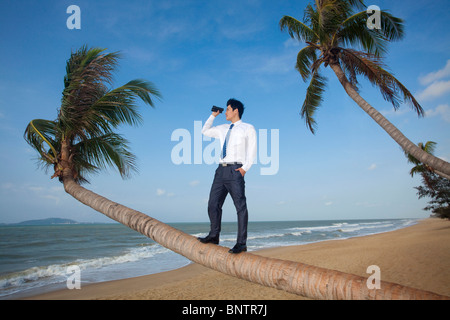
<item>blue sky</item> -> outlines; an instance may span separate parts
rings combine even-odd
[[[207,200],[216,164],[207,164],[202,157],[199,164],[194,164],[194,152],[209,150],[211,142],[201,140],[195,128],[207,119],[213,104],[223,106],[231,96],[240,100],[247,106],[242,120],[253,124],[260,136],[259,147],[265,140],[263,134],[268,133],[269,154],[259,154],[258,161],[246,175],[249,216],[252,221],[427,217],[430,213],[422,210],[428,200],[418,200],[414,187],[420,185],[420,178],[409,176],[410,167],[399,146],[348,97],[328,67],[324,73],[329,79],[324,101],[317,115],[318,129],[315,136],[309,132],[299,114],[307,86],[294,68],[297,53],[302,47],[279,29],[278,23],[284,14],[302,18],[307,1],[234,0],[230,1],[16,1],[2,0],[1,5],[0,36],[2,49],[0,53],[0,147],[0,222],[8,223],[51,217],[69,218],[85,222],[106,222],[110,220],[67,195],[58,181],[49,179],[52,174],[39,169],[35,162],[36,155],[23,139],[23,132],[29,121],[36,118],[55,119],[60,102],[66,61],[72,51],[84,45],[106,48],[109,52],[121,51],[123,55],[113,86],[119,86],[133,79],[143,78],[153,82],[164,96],[154,110],[142,104],[144,124],[137,128],[122,128],[121,132],[130,140],[132,149],[138,158],[139,172],[126,181],[111,169],[91,178],[86,188],[166,222],[207,221]],[[361,79],[361,95],[381,112],[415,143],[431,140],[437,142],[436,155],[450,161],[450,67],[448,15],[450,4],[447,0],[427,1],[395,1],[375,0],[370,2],[406,20],[406,37],[400,42],[391,44],[386,63],[399,80],[417,97],[428,116],[419,119],[406,104],[396,112],[371,85]],[[171,139],[173,132],[189,133],[192,150],[191,164],[175,164],[171,156],[173,148],[181,142]],[[81,30],[71,30],[66,27],[67,7],[74,4],[81,8]],[[224,221],[235,221],[237,216],[229,197],[224,207]],[[280,161],[275,174],[263,176],[262,169],[275,168],[275,160]],[[215,123],[226,123],[222,115]]]

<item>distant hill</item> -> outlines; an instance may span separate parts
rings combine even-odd
[[[79,223],[75,221],[70,219],[54,218],[46,218],[48,219],[30,220],[24,221],[19,223],[9,224],[12,225],[52,225],[71,224],[79,224]]]

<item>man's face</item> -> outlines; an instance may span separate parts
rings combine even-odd
[[[232,105],[228,105],[225,114],[227,122],[228,121],[230,121],[234,119],[239,114],[238,109],[232,110],[234,109],[230,106]]]

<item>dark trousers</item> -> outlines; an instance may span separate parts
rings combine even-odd
[[[220,165],[219,166],[216,171],[210,194],[208,205],[208,213],[210,221],[210,236],[218,238],[221,230],[222,209],[226,196],[230,194],[236,208],[237,214],[238,226],[237,243],[240,244],[246,245],[247,236],[248,214],[245,193],[245,183],[244,178],[239,171],[234,171],[243,165],[232,165],[224,167]]]

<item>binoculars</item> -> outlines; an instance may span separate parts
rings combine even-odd
[[[211,110],[213,112],[217,112],[218,110],[220,114],[221,113],[224,111],[224,108],[216,107],[218,106],[213,106]]]

